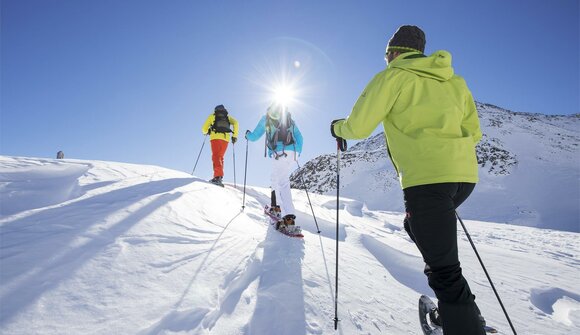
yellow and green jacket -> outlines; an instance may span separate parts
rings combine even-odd
[[[475,146],[482,137],[476,107],[471,93],[462,77],[455,75],[451,63],[451,53],[441,50],[427,57],[417,52],[404,53],[388,64],[387,68],[372,79],[358,99],[347,119],[336,122],[333,127],[334,134],[345,139],[362,139],[368,137],[376,128],[379,123],[383,124],[389,154],[396,169],[403,189],[413,186],[447,182],[465,182],[476,183],[478,179],[478,167]]]
[[[230,141],[230,134],[234,137],[238,138],[239,125],[237,120],[233,116],[228,115],[229,122],[233,127],[233,133],[218,133],[212,131],[210,134],[210,140],[219,140]],[[212,112],[208,117],[202,127],[202,134],[206,135],[214,123],[215,119],[215,116]]]

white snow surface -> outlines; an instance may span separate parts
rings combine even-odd
[[[318,234],[305,191],[293,190],[298,224],[303,227],[304,239],[288,238],[270,227],[262,209],[269,201],[269,189],[246,185],[245,210],[242,185],[218,187],[185,173],[158,167],[99,161],[63,160],[0,156],[0,334],[281,334],[420,334],[416,303],[421,294],[435,296],[427,284],[420,255],[402,228],[403,213],[368,209],[362,200],[342,198],[339,207],[339,262],[338,329],[334,330],[336,198],[328,195],[309,194],[321,234]],[[579,233],[488,222],[464,220],[519,334],[580,334]],[[459,226],[458,234],[462,267],[486,319],[503,334],[511,334],[511,330],[465,235]]]

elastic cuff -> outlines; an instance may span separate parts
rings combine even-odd
[[[343,119],[336,119],[331,122],[330,131],[331,129],[331,135],[335,138],[339,138],[338,134],[337,136],[334,130],[334,126],[337,122],[345,120]]]

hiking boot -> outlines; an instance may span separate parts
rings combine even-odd
[[[479,320],[483,327],[486,327],[486,322],[484,318],[480,313],[478,316]]]
[[[295,224],[295,220],[296,216],[293,214],[287,214],[282,218],[285,225],[289,225],[287,226],[293,225]]]
[[[222,178],[224,177],[218,176],[213,178],[209,181],[209,182],[219,186],[224,186],[222,182]]]
[[[283,220],[279,220],[281,221],[277,221],[275,227],[276,230],[285,231],[287,227],[284,222]]]
[[[281,217],[281,211],[280,206],[272,206],[274,207],[270,207],[269,211],[270,215],[274,216],[280,219]]]

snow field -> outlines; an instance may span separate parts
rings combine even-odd
[[[272,230],[262,212],[263,205],[269,202],[269,189],[247,186],[245,209],[241,210],[243,192],[229,184],[222,189],[189,174],[156,167],[107,162],[0,157],[0,194],[4,200],[11,196],[19,201],[3,203],[0,225],[0,334],[386,334],[419,334],[416,305],[420,294],[433,295],[422,272],[423,264],[419,253],[402,228],[403,213],[371,210],[362,201],[344,198],[340,201],[338,331],[333,330],[334,309],[336,198],[309,193],[321,234],[317,232],[306,195],[303,190],[293,190],[298,224],[303,227],[304,239],[289,238]],[[469,220],[464,220],[519,334],[571,334],[580,332],[580,294],[578,287],[580,256],[577,233]],[[499,328],[501,334],[510,334],[509,327],[463,232],[459,230],[460,259],[466,276],[488,323]]]

